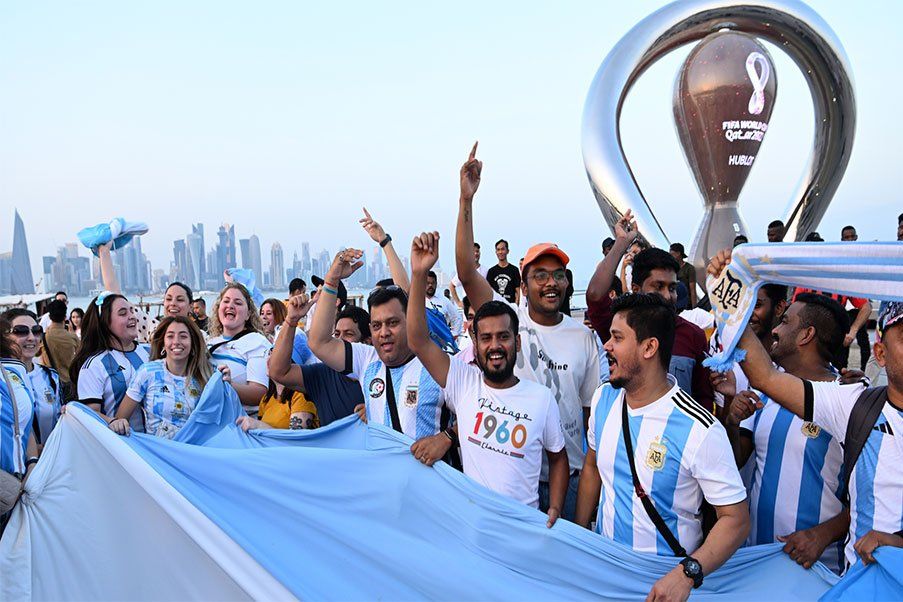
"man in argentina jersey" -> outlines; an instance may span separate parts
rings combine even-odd
[[[596,530],[602,535],[643,552],[662,555],[676,554],[648,514],[634,485],[623,433],[624,420],[627,424],[638,480],[668,529],[689,555],[655,584],[653,595],[686,600],[692,588],[701,584],[703,575],[716,570],[738,549],[747,536],[750,525],[745,493],[725,431],[710,413],[678,387],[675,378],[668,373],[675,328],[675,316],[664,300],[656,294],[632,294],[614,301],[611,337],[604,347],[609,355],[611,382],[598,389],[592,402],[586,458],[580,480],[577,509],[577,523],[588,527],[597,504]],[[703,543],[700,508],[703,498],[714,506],[718,519]]]
[[[746,391],[735,397],[724,422],[740,466],[754,453],[755,468],[750,487],[751,534],[746,544],[754,545],[785,542],[784,552],[807,569],[819,560],[838,575],[843,569],[843,542],[849,527],[849,513],[844,509],[840,484],[842,476],[843,452],[839,442],[817,423],[804,421],[763,394]],[[785,312],[772,334],[771,359],[781,368],[798,378],[818,382],[834,382],[838,376],[831,366],[832,350],[841,346],[849,323],[846,313],[835,300],[821,295],[803,294]]]
[[[394,398],[401,429],[404,434],[416,440],[439,434],[444,396],[439,386],[408,347],[406,329],[407,295],[397,285],[375,289],[368,298],[371,322],[372,346],[359,343],[350,343],[333,337],[336,310],[334,300],[339,282],[361,267],[361,250],[346,249],[337,254],[326,276],[320,294],[322,299],[329,299],[329,303],[320,303],[309,332],[309,344],[312,351],[323,363],[359,382],[365,399],[365,406],[356,410],[364,419],[392,428],[390,393]]]
[[[873,347],[879,364],[886,367],[888,378],[887,401],[853,468],[849,485],[850,507],[850,523],[844,554],[848,566],[860,559],[870,563],[875,548],[884,545],[903,547],[903,303],[895,302],[888,305],[878,318],[882,340]],[[811,382],[780,371],[773,366],[767,353],[753,334],[747,328],[738,346],[747,352],[744,368],[752,386],[762,391],[775,401],[806,421],[813,422],[843,443],[852,409],[865,388],[864,384],[843,385],[836,382]],[[721,258],[715,258],[710,273],[720,273],[724,263]]]

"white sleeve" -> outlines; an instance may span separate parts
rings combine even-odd
[[[579,393],[583,408],[590,407],[592,399],[600,381],[600,362],[599,349],[594,338],[595,334],[584,326],[585,332],[584,341],[584,345],[587,355],[586,363]]]
[[[479,380],[481,377],[479,370],[473,366],[466,363],[454,356],[449,356],[449,368],[446,380],[446,385],[442,390],[445,402],[451,411],[455,412],[455,402],[461,395],[465,395],[474,388],[479,386]]]
[[[90,367],[84,365],[80,368],[77,387],[78,399],[82,400],[91,399],[96,399],[103,400],[107,376],[106,371],[103,367],[99,355],[89,359]],[[90,368],[100,366],[100,370]]]
[[[247,366],[247,374],[246,381],[253,382],[268,386],[269,380],[267,366],[267,356],[272,346],[266,338],[260,335],[260,339],[255,346],[248,350],[246,354]]]
[[[805,408],[807,415],[802,418],[807,421],[811,421],[823,428],[836,439],[842,443],[845,437],[850,414],[857,400],[866,386],[861,383],[842,385],[836,382],[812,382],[813,392],[813,401],[812,408]]]
[[[599,385],[596,389],[592,396],[590,403],[590,407],[591,409],[588,423],[587,436],[587,444],[589,448],[595,451],[596,449],[596,437],[595,433],[596,411],[603,391],[606,385]]]
[[[451,300],[446,298],[443,295],[443,307],[452,335],[456,337],[462,335],[463,317],[457,306]]]
[[[552,452],[559,452],[565,448],[565,441],[560,419],[559,408],[552,392],[548,389],[548,409],[543,430],[543,448]]]
[[[131,381],[125,394],[132,399],[140,403],[144,402],[147,392],[147,382],[148,372],[144,364],[136,372]]]
[[[360,343],[349,343],[352,351],[351,356],[351,370],[347,375],[348,377],[359,381],[366,367],[373,361],[373,357],[376,353],[375,348],[371,346]]]
[[[736,465],[733,452],[724,429],[719,423],[715,422],[708,428],[698,449],[690,468],[690,472],[699,484],[705,498],[712,506],[723,506],[738,503],[746,499],[747,493]]]

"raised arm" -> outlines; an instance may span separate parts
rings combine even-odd
[[[410,284],[408,276],[391,240],[382,245],[387,236],[386,232],[381,225],[372,218],[366,208],[363,208],[365,217],[359,220],[365,230],[374,242],[381,245],[385,253],[391,276],[395,285],[399,286],[403,290],[408,293],[410,289]]]
[[[112,255],[111,257],[112,242],[98,246],[98,258],[101,274],[101,279],[105,290],[121,295],[121,287],[113,265]]]
[[[748,378],[751,387],[765,393],[773,400],[800,417],[805,416],[805,388],[802,380],[787,373],[779,371],[772,362],[770,357],[757,336],[747,326],[737,347],[746,351],[746,358],[742,363],[744,372]],[[730,264],[731,250],[725,249],[716,254],[707,269],[708,274],[717,278],[726,266]]]
[[[482,166],[482,162],[475,158],[478,143],[475,143],[467,161],[462,167],[460,173],[460,191],[455,250],[457,275],[472,306],[477,309],[493,298],[493,290],[486,279],[481,276],[477,270],[474,255],[474,243],[472,213],[472,201],[480,183]]]
[[[286,306],[287,312],[285,320],[279,332],[268,362],[268,375],[274,381],[297,391],[304,392],[304,384],[301,366],[292,363],[293,344],[297,325],[299,321],[309,310],[309,303],[304,303],[300,296],[296,296],[289,299]]]
[[[412,283],[406,314],[408,346],[417,356],[437,384],[442,388],[446,387],[450,363],[449,356],[431,341],[427,323],[425,305],[425,292],[427,275],[438,259],[439,232],[431,233],[423,233],[413,239],[411,251]]]
[[[635,226],[635,222],[630,209],[620,218],[615,227],[615,242],[608,254],[598,265],[587,287],[586,294],[587,301],[597,302],[604,298],[609,292],[614,279],[618,264],[629,247],[638,237],[638,231]]]
[[[345,371],[345,342],[333,337],[335,324],[336,308],[335,303],[338,285],[341,280],[348,277],[363,265],[361,259],[363,252],[357,249],[346,249],[337,253],[329,270],[324,278],[324,282],[319,294],[317,306],[309,333],[308,343],[311,350],[322,362],[337,371]]]

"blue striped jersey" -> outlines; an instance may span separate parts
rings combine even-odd
[[[746,500],[746,491],[735,464],[733,452],[724,429],[709,412],[678,387],[673,376],[667,375],[671,388],[663,397],[641,408],[627,410],[629,426],[638,478],[665,522],[684,548],[691,554],[702,542],[700,506],[703,499],[715,506],[731,505]],[[670,547],[656,529],[635,492],[622,432],[622,406],[625,402],[624,391],[605,384],[597,390],[592,401],[588,443],[596,452],[596,463],[601,479],[601,487],[596,529],[602,535],[643,552],[664,555],[674,555]]]
[[[886,403],[853,469],[849,486],[851,522],[845,549],[845,559],[849,566],[859,559],[852,545],[871,530],[894,533],[903,529],[903,412]],[[812,382],[814,397],[812,407],[807,407],[805,419],[816,423],[836,438],[841,440],[845,437],[850,414],[865,385],[860,383],[845,385],[827,382]]]
[[[32,431],[33,409],[34,401],[27,383],[28,378],[24,364],[16,360],[4,359],[2,365],[13,391],[8,390],[5,379],[0,378],[0,468],[8,472],[24,474],[28,439]],[[15,417],[18,411],[19,437],[16,438]],[[16,403],[16,409],[12,408],[13,397]]]
[[[750,487],[750,507],[751,531],[746,545],[770,544],[778,541],[777,537],[814,527],[838,515],[843,509],[840,487],[842,477],[843,451],[839,441],[816,423],[804,421],[763,394],[759,394],[764,407],[741,423],[740,428],[753,438],[754,446],[754,471]],[[838,575],[843,567],[843,542],[835,542],[827,547],[819,560]]]
[[[445,403],[444,393],[422,365],[419,359],[415,356],[402,366],[390,368],[392,384],[401,427],[404,434],[416,440],[440,432],[441,411]],[[387,395],[386,365],[380,360],[375,347],[359,343],[350,343],[352,351],[352,368],[348,376],[359,381],[365,399],[368,422],[379,423],[392,429],[392,424]]]
[[[35,430],[38,444],[42,444],[46,442],[59,419],[61,414],[60,380],[57,371],[34,363],[33,369],[29,372],[27,381],[34,401],[34,408]]]
[[[148,434],[170,439],[184,426],[201,395],[201,388],[195,378],[174,375],[166,369],[165,360],[154,360],[146,363],[139,368],[128,389],[127,395],[141,405],[137,411],[143,411]]]
[[[134,375],[139,367],[149,360],[149,349],[146,345],[138,344],[134,350],[127,352],[111,349],[102,351],[90,357],[80,368],[77,385],[77,395],[79,400],[102,400],[102,414],[113,417]],[[144,421],[140,413],[135,412],[130,420],[131,429],[144,433]]]
[[[215,366],[227,365],[230,369],[232,382],[236,384],[246,384],[251,381],[268,387],[269,381],[267,370],[267,358],[272,345],[263,334],[252,332],[234,340],[229,337],[221,336],[210,338],[207,342],[208,347],[217,346],[210,355]]]

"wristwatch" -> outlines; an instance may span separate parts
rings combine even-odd
[[[695,589],[701,586],[704,578],[702,568],[699,562],[694,558],[688,556],[679,563],[683,566],[683,571],[686,576],[693,580],[693,588]]]
[[[379,246],[381,247],[385,247],[388,243],[392,241],[392,239],[391,235],[387,234],[386,234],[385,238],[381,241],[379,242]]]
[[[447,438],[451,441],[452,445],[458,445],[458,435],[456,431],[452,428],[448,428],[443,432]]]

